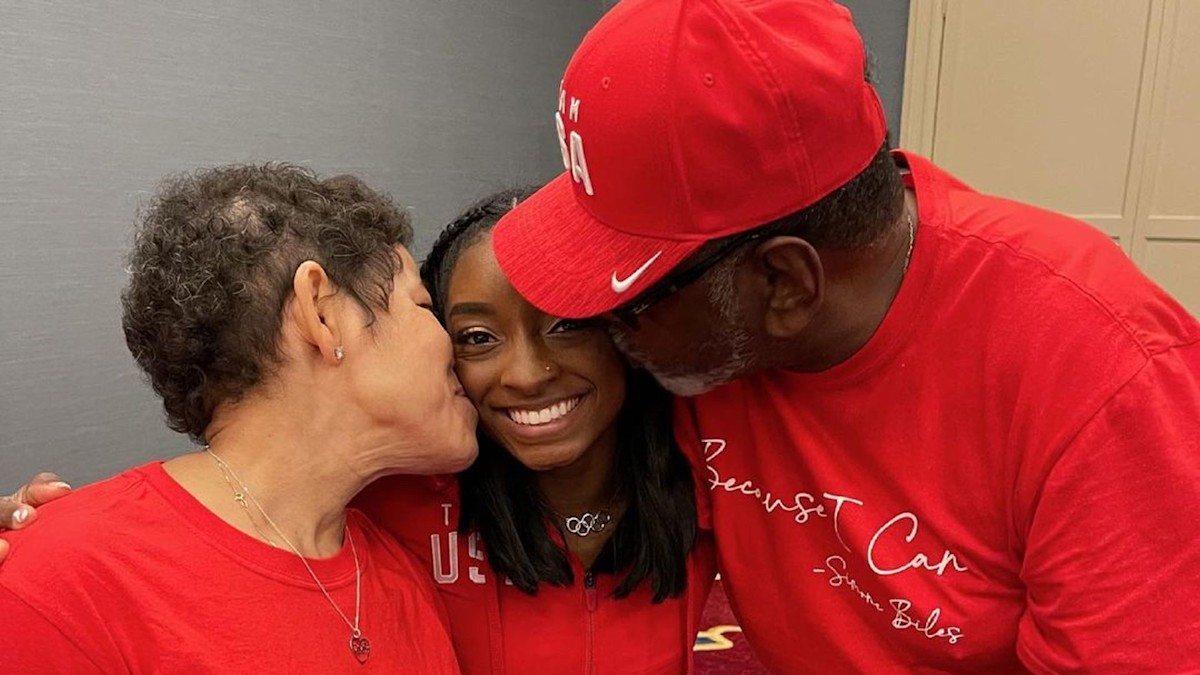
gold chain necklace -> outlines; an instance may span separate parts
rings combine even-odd
[[[353,624],[344,614],[313,570],[305,558],[270,517],[246,485],[229,465],[212,451],[208,445],[203,450],[212,457],[221,471],[226,481],[234,492],[234,500],[249,512],[246,502],[247,496],[278,536],[298,557],[333,609],[351,630],[349,649],[356,660],[361,664],[365,664],[370,655],[371,647],[370,641],[360,631],[361,589],[361,570],[354,540],[347,525],[344,531],[350,545],[355,566],[355,608]],[[234,489],[233,480],[237,483],[241,490]],[[259,528],[250,518],[256,529]],[[274,546],[274,542],[267,539]]]
[[[221,471],[223,478],[233,493],[233,498],[242,508],[245,512],[247,517],[260,537],[273,547],[280,548],[278,544],[259,526],[258,519],[254,517],[247,502],[244,487],[240,489],[234,484],[234,480],[226,466],[218,459],[217,464]]]
[[[906,220],[909,237],[907,250],[904,262],[902,274],[907,272],[911,259],[915,243],[915,226],[913,217],[906,207]]]

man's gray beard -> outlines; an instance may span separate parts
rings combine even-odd
[[[709,286],[708,300],[715,307],[722,325],[713,333],[717,344],[712,347],[724,355],[720,363],[704,371],[695,373],[675,373],[659,368],[631,346],[625,332],[611,331],[615,346],[632,361],[645,369],[667,390],[676,395],[688,397],[701,395],[729,383],[747,370],[753,361],[750,347],[751,337],[744,325],[736,298],[733,273],[741,256],[724,261],[711,272],[712,280]],[[698,349],[704,352],[709,345],[699,345]]]

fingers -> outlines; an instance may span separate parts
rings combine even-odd
[[[6,557],[8,553],[9,549],[9,544],[1,538],[0,540],[0,563],[2,563]]]
[[[28,525],[36,518],[36,509],[28,505],[7,498],[0,500],[0,530],[19,529]]]
[[[69,494],[72,486],[61,480],[55,473],[45,472],[37,475],[19,491],[15,497],[17,501],[33,506],[39,506]]]
[[[53,473],[45,472],[37,475],[15,493],[11,498],[0,498],[0,530],[18,529],[28,526],[37,516],[36,507],[69,494],[72,488]],[[4,552],[7,553],[7,544],[3,544]]]

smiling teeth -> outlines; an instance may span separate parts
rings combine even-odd
[[[528,410],[508,409],[508,415],[516,424],[531,426],[543,425],[556,420],[570,412],[578,405],[582,397],[574,397],[560,402],[540,410]]]

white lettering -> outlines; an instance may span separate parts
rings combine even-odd
[[[923,569],[935,572],[939,577],[949,569],[959,572],[966,572],[968,568],[960,564],[954,554],[945,549],[939,564],[930,565],[930,559],[922,553],[918,552],[906,563],[898,567],[883,568],[876,564],[874,550],[879,538],[890,528],[904,519],[912,524],[904,541],[911,544],[918,531],[918,518],[910,512],[902,512],[891,519],[872,536],[866,551],[867,562],[873,571],[881,576],[894,575],[909,569]]]
[[[458,578],[458,555],[457,532],[452,531],[447,534],[449,566],[449,572],[444,571],[444,560],[442,555],[441,538],[438,534],[431,534],[431,545],[433,557],[433,575],[436,582],[440,584],[454,584]]]
[[[827,499],[835,500],[836,504],[833,517],[833,527],[835,535],[841,545],[848,552],[852,551],[841,535],[839,527],[839,519],[842,506],[846,501],[862,507],[865,502],[846,496],[837,495],[827,492],[822,495]]]
[[[571,164],[569,150],[566,139],[565,127],[562,118],[561,113],[555,113],[555,122],[562,160],[565,170],[571,171]]]
[[[580,103],[580,100],[572,97],[571,101],[569,118],[573,123],[578,123],[578,119]]]
[[[811,516],[826,518],[828,514],[823,504],[819,504],[814,496],[807,492],[795,492],[790,498],[790,504],[769,491],[764,491],[751,480],[740,481],[735,477],[723,478],[711,462],[725,450],[725,442],[718,439],[706,439],[703,444],[706,455],[707,469],[710,475],[708,482],[710,489],[741,494],[754,497],[768,514],[779,510],[794,514],[793,521],[799,524],[807,523]],[[715,444],[716,450],[708,452]]]
[[[710,489],[742,494],[754,497],[762,506],[767,513],[772,513],[777,510],[794,513],[794,521],[799,524],[807,523],[811,516],[828,517],[824,504],[816,504],[816,499],[812,494],[805,492],[797,492],[792,495],[790,505],[768,491],[764,492],[750,480],[739,482],[735,476],[723,480],[716,470],[709,464],[708,469],[711,476],[709,480]]]
[[[595,195],[584,151],[583,141],[579,133],[573,130],[567,135],[561,112],[555,114],[555,125],[564,167],[571,175],[574,182],[582,184],[586,193],[590,196]],[[578,101],[573,98],[572,109],[573,113],[577,110]]]
[[[468,556],[479,561],[483,561],[484,557],[483,553],[479,546],[479,532],[473,532],[469,535],[468,542]],[[478,584],[484,584],[486,579],[479,566],[471,565],[469,568],[469,577],[472,582]]]
[[[713,463],[728,447],[724,439],[701,439],[709,477],[707,481],[710,490],[745,495],[754,498],[768,514],[778,510],[793,514],[794,522],[804,524],[813,516],[832,519],[833,530],[839,544],[848,552],[854,553],[842,532],[843,507],[848,504],[863,508],[865,502],[849,496],[823,492],[820,498],[833,504],[832,517],[810,492],[795,492],[789,501],[782,500],[757,485],[754,481],[722,476]],[[902,553],[900,560],[913,553],[904,563],[896,565],[896,560],[883,561],[883,550],[893,550],[890,546],[883,545],[884,536],[898,525],[904,544],[913,544],[919,532],[919,520],[914,513],[906,511],[894,516],[875,532],[867,545],[865,558],[872,572],[882,577],[896,575],[908,570],[929,571],[940,577],[949,572],[966,572],[969,568],[960,562],[956,555],[944,548],[938,563],[921,551]],[[901,597],[887,601],[894,613],[890,624],[897,630],[912,629],[928,639],[944,639],[949,644],[955,644],[964,637],[960,626],[940,626],[941,608],[934,608],[924,620],[911,611],[913,603]],[[824,565],[811,568],[812,573],[828,575],[826,580],[830,587],[850,589],[867,605],[879,612],[886,612],[884,606],[854,578],[849,575],[847,559],[840,555],[831,555],[824,559]],[[900,526],[907,521],[908,529]],[[901,542],[896,542],[898,548],[902,549]]]
[[[448,503],[444,503],[440,506],[442,506],[444,514],[444,525],[450,526],[450,515],[452,507],[452,504]]]
[[[586,159],[584,153],[582,137],[575,131],[570,131],[570,171],[575,182],[582,182],[585,190],[586,194],[590,196],[594,195],[592,183],[588,171]]]
[[[721,439],[703,439],[703,451],[706,463],[714,460],[725,450],[727,443]]]
[[[832,587],[838,587],[845,586],[856,594],[867,604],[880,612],[884,611],[883,607],[876,601],[870,593],[861,589],[856,580],[847,575],[847,562],[842,556],[832,555],[825,559],[826,568],[813,568],[813,573],[830,573],[828,584]]]
[[[905,599],[897,598],[888,602],[896,612],[890,625],[899,630],[910,628],[930,639],[945,638],[950,645],[955,644],[964,637],[960,627],[954,626],[943,628],[935,628],[940,618],[940,607],[931,611],[926,621],[922,623],[919,618],[914,618],[907,613],[913,603]]]

